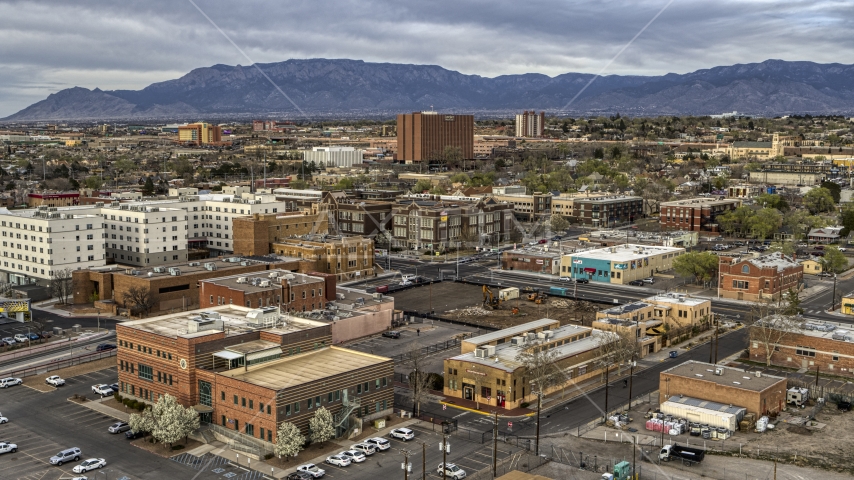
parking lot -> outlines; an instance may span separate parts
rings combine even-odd
[[[365,462],[351,465],[347,467],[339,467],[327,464],[320,465],[326,472],[325,478],[341,479],[368,480],[402,478],[401,465],[404,461],[404,451],[409,452],[409,462],[412,464],[410,478],[421,478],[425,458],[422,452],[426,450],[426,470],[428,478],[442,478],[442,475],[437,473],[437,467],[443,460],[442,453],[439,449],[439,444],[442,440],[442,433],[433,432],[430,424],[420,424],[408,427],[415,432],[415,439],[405,442],[390,438],[391,446],[389,450],[369,456]],[[447,455],[447,463],[453,463],[464,469],[468,476],[492,465],[492,443],[489,441],[483,444],[478,441],[468,441],[455,434],[448,437],[451,451]],[[499,442],[498,449],[498,460],[517,453],[521,449]]]
[[[72,469],[78,462],[56,466],[49,465],[49,457],[66,448],[79,447],[82,452],[81,461],[90,458],[103,458],[108,462],[106,467],[89,475],[90,479],[102,478],[106,480],[123,479],[127,480],[148,479],[189,479],[200,473],[198,479],[226,478],[220,474],[198,471],[190,467],[135,447],[120,434],[115,435],[107,432],[107,427],[117,420],[66,400],[75,393],[92,397],[91,386],[100,383],[114,383],[117,379],[115,367],[66,379],[66,386],[43,392],[24,386],[17,386],[0,390],[0,413],[10,419],[8,423],[0,425],[0,439],[17,444],[18,452],[0,455],[0,479],[56,480],[73,478]]]

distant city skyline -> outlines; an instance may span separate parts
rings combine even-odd
[[[383,0],[366,0],[320,7],[312,1],[292,5],[198,0],[183,2],[108,3],[85,1],[70,3],[55,1],[0,1],[0,41],[4,45],[0,75],[0,117],[7,116],[64,88],[139,89],[152,83],[177,78],[196,68],[220,64],[240,64],[277,62],[293,58],[347,58],[376,62],[433,64],[464,73],[492,77],[506,74],[539,73],[553,76],[569,72],[598,73],[628,75],[656,75],[774,59],[854,64],[852,25],[854,3],[822,0],[807,3],[793,0],[722,1],[676,0],[609,66],[608,62],[667,4],[667,0],[559,2],[555,0],[537,0],[521,5],[481,1],[402,4]],[[199,10],[222,30],[221,34]]]

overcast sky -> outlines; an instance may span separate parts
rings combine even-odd
[[[377,62],[433,64],[464,73],[486,76],[534,72],[552,76],[568,72],[597,73],[667,4],[668,0],[528,0],[523,2],[472,0],[408,2],[378,0],[261,2],[247,1],[193,0],[253,62],[265,63],[297,58],[346,58]],[[0,117],[7,116],[62,89],[74,86],[107,89],[140,89],[151,83],[176,78],[195,68],[219,64],[251,64],[188,0],[106,1],[0,1]],[[854,64],[854,0],[675,0],[603,73],[653,75],[774,59]]]

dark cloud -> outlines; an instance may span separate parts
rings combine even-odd
[[[487,76],[531,72],[555,75],[571,71],[598,72],[668,1],[564,0],[530,0],[526,2],[465,1],[403,2],[372,0],[325,2],[227,2],[223,0],[193,0],[254,62],[274,62],[294,58],[350,58],[376,62],[435,64],[465,73]],[[0,1],[0,42],[3,46],[0,74],[0,117],[6,116],[65,87],[140,88],[154,82],[174,78],[196,68],[218,64],[248,64],[247,60],[187,1],[150,0],[146,2],[44,1]],[[762,61],[771,58],[854,64],[854,2],[825,0],[719,0],[677,0],[603,73],[641,75],[685,72],[721,65]]]

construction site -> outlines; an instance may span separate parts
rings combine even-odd
[[[393,294],[396,308],[408,311],[428,313],[432,311],[433,315],[446,319],[460,321],[475,325],[499,329],[524,323],[541,318],[549,318],[558,320],[563,324],[591,325],[601,305],[590,302],[552,296],[532,289],[528,290],[513,288],[498,289],[494,287],[454,282],[440,282]]]

